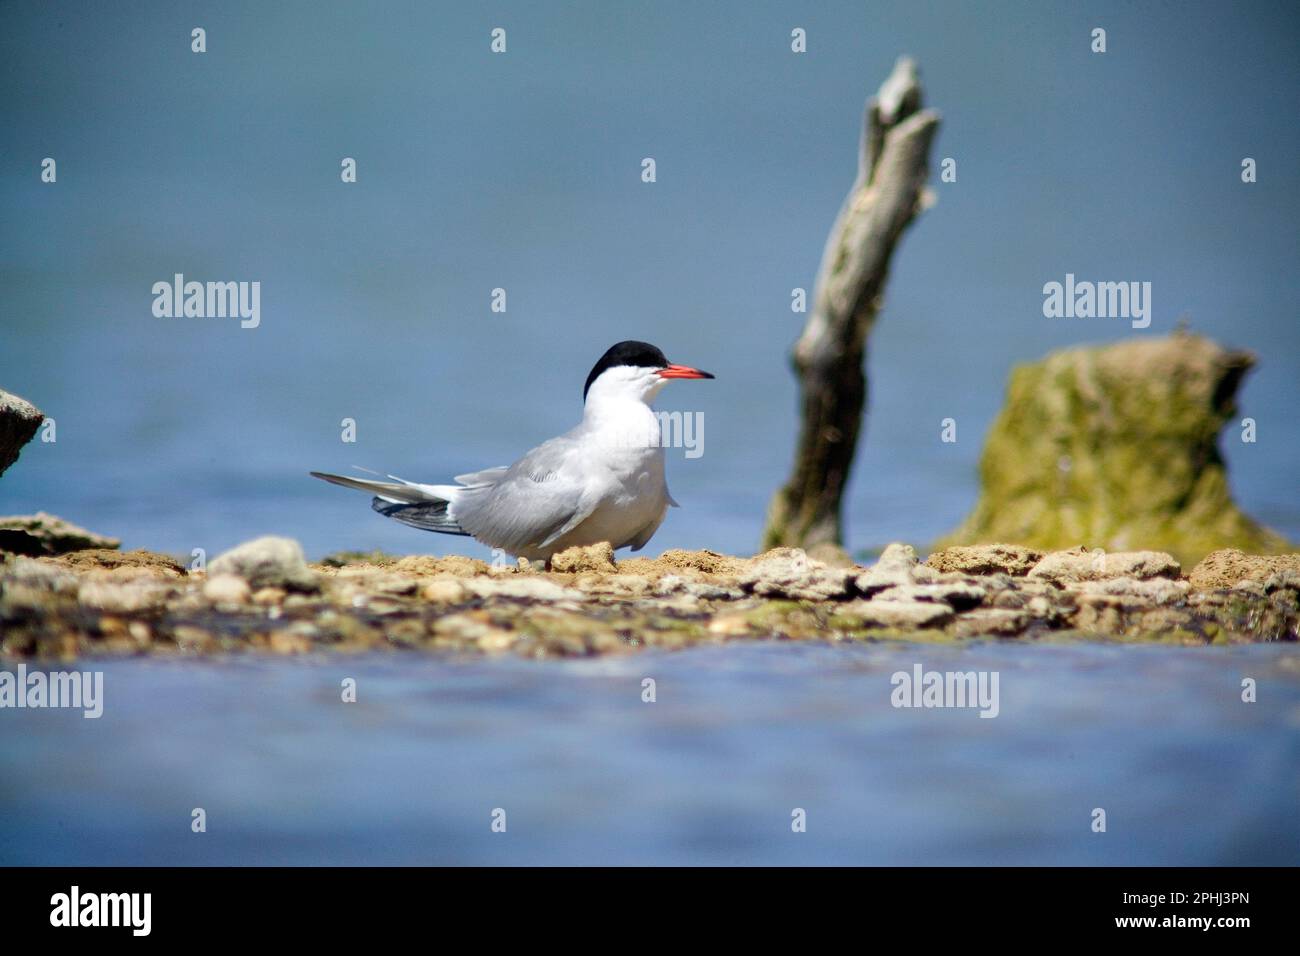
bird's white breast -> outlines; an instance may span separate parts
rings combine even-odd
[[[601,500],[590,517],[566,537],[566,545],[585,544],[608,541],[616,548],[628,544],[648,525],[660,521],[669,503],[664,471],[664,454],[660,442],[658,418],[650,407],[636,400],[606,407],[600,416],[589,422],[584,441],[589,453],[583,457],[584,479]]]

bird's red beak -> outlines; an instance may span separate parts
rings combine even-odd
[[[712,379],[716,377],[712,374],[692,367],[680,365],[671,365],[659,370],[657,374],[662,378],[669,379]]]

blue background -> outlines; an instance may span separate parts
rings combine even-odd
[[[796,394],[786,355],[805,318],[790,311],[790,289],[811,287],[826,234],[853,176],[862,107],[903,52],[918,59],[929,103],[943,113],[931,183],[939,200],[905,236],[870,347],[871,408],[847,507],[849,546],[859,550],[899,539],[922,545],[954,526],[975,502],[978,452],[1013,365],[1069,344],[1167,333],[1180,318],[1224,343],[1260,353],[1240,408],[1259,423],[1256,445],[1224,437],[1235,493],[1249,513],[1300,539],[1297,290],[1297,9],[1294,4],[815,3],[357,4],[14,3],[0,11],[0,79],[5,129],[0,157],[0,386],[32,400],[57,421],[57,443],[30,445],[0,484],[0,513],[47,510],[138,547],[211,554],[259,533],[291,534],[314,556],[340,548],[485,555],[472,540],[422,534],[371,514],[364,496],[312,481],[305,472],[363,466],[423,481],[505,462],[579,420],[581,383],[598,354],[620,338],[649,338],[673,359],[717,372],[717,382],[673,384],[659,406],[705,414],[704,457],[669,461],[675,510],[650,546],[753,551],[767,502],[791,463]],[[1120,320],[1044,319],[1041,287],[1070,271],[1082,279],[1152,281],[1155,321],[1142,333]],[[262,282],[262,327],[243,331],[235,320],[154,318],[150,286],[179,272],[192,279]],[[957,158],[958,182],[938,182],[938,160]],[[507,28],[508,53],[489,52],[489,31]],[[358,444],[339,442],[342,418],[358,420]],[[340,182],[342,157],[358,159],[359,182]],[[939,442],[942,418],[958,420],[958,443]],[[790,52],[791,28],[807,29],[808,53]],[[490,312],[490,291],[508,289],[508,313]],[[58,160],[58,184],[39,181],[45,156]],[[1092,27],[1108,30],[1108,52],[1090,52]],[[1240,182],[1244,156],[1258,160],[1258,183]],[[207,29],[207,53],[190,52],[192,27]],[[658,183],[639,181],[644,156],[656,158]]]

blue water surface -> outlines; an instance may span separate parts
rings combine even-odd
[[[449,660],[409,653],[295,660],[244,657],[210,661],[120,660],[79,665],[104,669],[106,712],[96,721],[68,711],[0,710],[0,864],[1076,864],[1235,865],[1300,863],[1300,657],[1293,648],[1260,645],[1227,649],[994,643],[965,646],[768,642],[568,661]],[[985,720],[973,710],[895,709],[890,675],[918,663],[933,670],[985,670],[999,673],[1000,716]],[[1241,702],[1242,678],[1257,680],[1258,702]],[[341,681],[356,678],[358,701],[341,702]],[[207,833],[190,832],[195,807],[206,810]],[[655,679],[655,703],[642,702],[642,680]],[[791,831],[795,808],[806,811],[806,833]],[[1106,810],[1106,832],[1092,832],[1095,808]],[[505,810],[505,833],[490,828],[496,809]]]

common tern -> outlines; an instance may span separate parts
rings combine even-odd
[[[546,560],[565,548],[608,542],[615,548],[641,549],[655,533],[673,501],[666,486],[659,421],[650,404],[671,379],[713,379],[714,375],[692,367],[670,363],[659,348],[641,341],[623,341],[611,347],[594,365],[584,385],[584,418],[575,428],[532,449],[513,464],[456,476],[452,485],[422,484],[388,476],[392,481],[369,480],[312,471],[313,477],[373,494],[372,508],[383,515],[421,530],[472,537],[491,548],[531,560]]]

